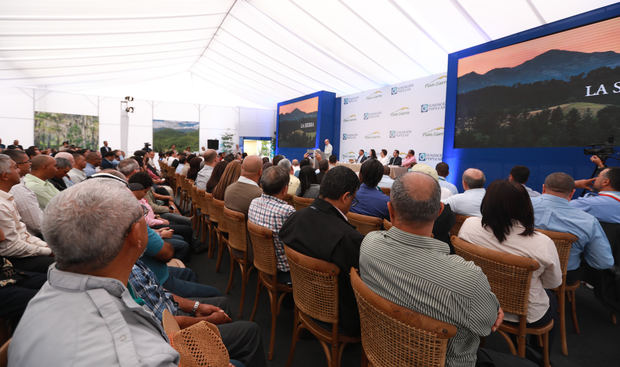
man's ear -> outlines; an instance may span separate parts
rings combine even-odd
[[[545,184],[543,184],[542,187],[542,193],[545,194],[547,192]]]

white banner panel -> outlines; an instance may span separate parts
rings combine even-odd
[[[446,74],[435,75],[378,89],[341,97],[341,116],[340,161],[346,162],[357,157],[359,150],[364,149],[368,156],[371,148],[375,150],[379,158],[381,149],[386,149],[390,157],[396,148],[403,158],[411,148],[415,151],[418,162],[427,164],[433,167],[442,160],[445,112]]]

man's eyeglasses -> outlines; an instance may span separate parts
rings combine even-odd
[[[30,160],[25,161],[16,163],[17,165],[28,164],[32,163],[32,161]]]

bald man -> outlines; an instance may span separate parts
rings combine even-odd
[[[36,194],[40,209],[43,211],[51,199],[56,196],[59,192],[48,180],[54,177],[57,174],[56,161],[53,157],[45,155],[39,155],[32,158],[31,172],[24,177],[24,185],[29,189]]]
[[[203,155],[204,161],[204,165],[197,175],[195,182],[195,186],[199,189],[206,190],[206,185],[210,178],[214,168],[217,162],[216,157],[217,159],[217,152],[212,149],[208,149]]]
[[[85,159],[86,157],[86,165],[84,169],[83,170],[86,175],[86,177],[90,177],[91,176],[97,172],[97,167],[101,166],[102,157],[100,153],[98,152],[91,152],[86,154]]]
[[[450,205],[451,210],[455,213],[467,216],[474,216],[481,217],[480,206],[483,198],[486,192],[484,186],[486,179],[485,175],[480,169],[470,168],[463,173],[462,180],[462,184],[465,191],[464,193],[455,195],[442,200],[443,204]]]
[[[241,174],[237,182],[234,183],[227,188],[226,189],[224,197],[225,206],[229,209],[244,213],[247,219],[249,207],[252,200],[262,195],[262,189],[258,186],[262,172],[262,161],[260,157],[253,155],[245,158],[241,167]]]

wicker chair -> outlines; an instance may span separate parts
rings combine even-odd
[[[346,215],[350,223],[354,225],[359,232],[364,235],[368,234],[370,232],[380,230],[382,229],[383,222],[384,221],[380,218],[354,213],[349,211]]]
[[[293,196],[293,205],[296,211],[298,211],[309,206],[313,203],[315,199],[311,198],[306,198],[295,196]]]
[[[11,339],[8,339],[0,348],[0,367],[7,367],[8,365],[8,351]]]
[[[211,217],[211,221],[217,224],[216,225],[215,228],[218,246],[218,251],[215,272],[219,272],[223,255],[223,250],[226,245],[228,234],[224,220],[223,222],[223,217],[224,201],[213,198],[210,200],[211,205],[209,206]]]
[[[289,263],[293,287],[293,295],[295,303],[294,328],[291,348],[286,366],[292,366],[295,348],[301,329],[304,328],[311,332],[319,341],[326,355],[329,367],[340,367],[342,352],[346,344],[359,342],[360,338],[343,335],[338,333],[338,276],[340,272],[339,268],[331,263],[304,255],[286,246],[285,251]],[[332,325],[331,330],[318,325],[315,320],[319,320]]]
[[[470,217],[468,216],[461,215],[459,214],[455,214],[455,222],[449,232],[451,236],[458,236],[458,232],[459,232],[461,227],[466,219]]]
[[[293,195],[287,194],[286,194],[283,200],[287,202],[289,205],[294,206],[293,197]]]
[[[209,322],[203,321],[181,330],[173,315],[168,310],[164,310],[162,317],[162,323],[164,330],[167,335],[171,345],[180,354],[180,362],[178,366],[187,367],[211,366],[216,367],[229,367],[229,357],[228,352],[221,338],[218,328]]]
[[[230,273],[226,293],[229,293],[232,287],[235,268],[235,264],[239,265],[242,281],[241,296],[239,308],[239,317],[243,316],[243,309],[247,284],[253,267],[250,245],[248,239],[245,215],[240,212],[234,211],[224,207],[221,219],[228,231],[228,238],[226,242],[229,250],[230,258]]]
[[[570,294],[568,297],[572,306],[572,314],[573,324],[577,333],[579,333],[579,329],[576,312],[576,301],[574,298],[575,291],[579,286],[579,282],[567,286],[566,281],[567,267],[572,244],[579,239],[572,234],[538,229],[537,230],[552,239],[556,247],[559,257],[562,275],[562,283],[559,288],[554,289],[558,297],[558,303],[560,318],[560,331],[562,351],[563,355],[568,355],[567,341],[566,336],[566,312],[565,308],[567,288]]]
[[[373,292],[369,287],[365,285],[355,269],[351,268],[350,276],[352,285],[357,301],[361,324],[361,336],[363,349],[370,365],[375,367],[408,366],[428,367],[445,365],[448,339],[454,336],[457,331],[456,327],[447,323],[440,321],[393,303]]]
[[[525,357],[526,347],[526,334],[542,336],[544,366],[549,367],[549,344],[548,335],[553,326],[553,320],[543,326],[534,328],[526,327],[530,285],[533,272],[540,267],[538,262],[532,259],[489,249],[470,243],[452,235],[451,240],[457,254],[467,260],[472,261],[479,266],[487,277],[492,291],[496,296],[504,312],[514,314],[519,317],[519,324],[503,322],[498,330],[507,342],[512,354],[517,354],[521,357]],[[517,335],[517,350],[510,337],[506,333]]]
[[[277,282],[277,262],[275,249],[273,239],[273,232],[268,228],[263,227],[248,221],[247,226],[252,243],[253,253],[254,257],[253,262],[258,274],[257,288],[253,307],[250,318],[252,322],[256,313],[260,292],[263,287],[267,289],[269,295],[271,314],[271,330],[268,357],[269,361],[273,358],[277,316],[280,311],[282,301],[287,294],[292,292],[292,286]]]

